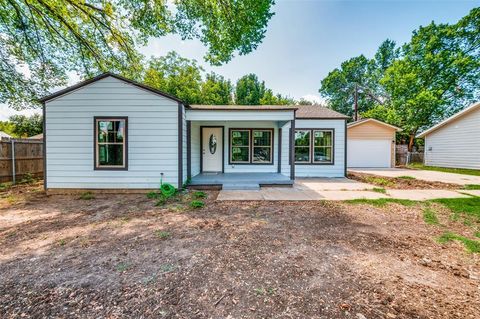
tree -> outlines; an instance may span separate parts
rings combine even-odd
[[[9,122],[13,124],[13,128],[12,133],[17,136],[22,137],[28,137],[39,134],[43,132],[43,117],[39,114],[35,114],[29,117],[22,115],[14,115],[9,117]]]
[[[195,104],[202,103],[202,95],[201,91],[202,81],[202,75],[203,69],[198,65],[196,61],[180,57],[177,53],[172,51],[163,57],[151,59],[145,72],[144,83],[165,92],[175,96],[188,104]]]
[[[206,75],[206,79],[201,86],[201,103],[204,104],[219,105],[223,105],[232,104],[233,102],[232,96],[233,92],[233,87],[231,82],[223,77],[212,72],[212,73]]]
[[[165,0],[92,0],[88,1],[66,0],[0,0],[0,79],[0,103],[6,103],[18,109],[36,105],[36,99],[44,95],[52,88],[66,84],[67,72],[72,71],[85,76],[91,76],[101,71],[114,71],[135,79],[141,78],[141,57],[135,49],[137,45],[145,45],[150,38],[163,36],[169,34],[178,34],[183,39],[199,39],[207,48],[206,60],[212,64],[217,65],[227,62],[236,54],[247,54],[255,49],[262,41],[265,35],[267,23],[272,16],[273,0],[177,0],[169,3]]]
[[[291,105],[296,104],[294,100],[290,98],[282,96],[281,94],[277,94],[275,95],[271,89],[266,89],[262,98],[260,99],[259,104],[262,105]]]
[[[476,8],[454,25],[432,23],[425,27],[421,27],[413,33],[411,41],[402,47],[402,58],[395,61],[386,71],[381,83],[391,97],[388,108],[381,107],[372,111],[366,115],[384,116],[402,128],[409,136],[409,150],[413,148],[414,138],[420,129],[424,129],[453,114],[479,97],[480,77],[480,8]]]
[[[236,104],[243,105],[259,105],[261,100],[264,96],[266,90],[264,81],[260,82],[258,78],[255,74],[248,74],[239,79],[236,84],[235,96],[235,100]]]

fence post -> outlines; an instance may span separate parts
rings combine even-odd
[[[12,170],[12,183],[15,184],[16,184],[16,177],[15,160],[15,141],[13,138],[11,141],[11,148]]]

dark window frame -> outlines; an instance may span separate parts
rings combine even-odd
[[[274,165],[274,128],[229,128],[228,149],[228,155],[229,165]],[[253,152],[254,148],[253,133],[255,131],[269,131],[271,134],[271,153],[270,151],[271,160],[268,162],[253,162]],[[232,161],[232,131],[249,131],[249,158],[248,162],[236,162]],[[256,146],[259,147],[266,147],[264,146]]]
[[[310,131],[309,160],[308,162],[299,162],[295,161],[295,165],[335,165],[335,129],[333,128],[295,128],[295,133],[298,131]],[[332,160],[329,162],[324,162],[314,161],[314,132],[316,131],[328,131],[332,132]],[[296,148],[295,143],[295,137],[293,141],[294,153]]]
[[[95,116],[93,123],[94,128],[93,131],[94,135],[93,140],[93,148],[94,154],[93,158],[94,170],[102,170],[119,171],[123,171],[128,170],[128,117],[124,116]],[[124,165],[120,166],[99,166],[98,149],[98,122],[107,120],[116,121],[125,121],[124,144],[124,148],[123,152],[124,156]]]

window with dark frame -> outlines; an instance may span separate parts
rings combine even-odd
[[[127,152],[126,148],[127,138],[127,118],[117,118],[114,117],[110,118],[95,118],[95,169],[126,169],[126,160]]]
[[[273,129],[230,129],[230,164],[273,164]]]
[[[299,129],[295,131],[295,163],[300,164],[333,164],[333,139],[334,133],[332,129]]]

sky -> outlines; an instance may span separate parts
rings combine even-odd
[[[236,56],[228,63],[219,67],[213,67],[204,62],[203,57],[206,51],[205,47],[197,40],[182,41],[178,36],[168,36],[151,40],[147,46],[139,50],[148,57],[164,55],[168,52],[174,50],[184,57],[197,60],[207,72],[213,71],[235,81],[245,74],[254,73],[275,92],[297,99],[302,97],[319,102],[321,98],[318,92],[320,82],[327,74],[349,58],[362,54],[371,58],[382,41],[392,39],[400,45],[409,41],[412,31],[422,25],[426,25],[433,21],[437,23],[454,23],[467,14],[472,9],[480,5],[480,0],[300,0],[277,0],[273,10],[275,14],[269,22],[264,40],[254,52],[244,56]],[[0,120],[4,120],[13,114],[20,114],[0,103]],[[69,84],[73,84],[79,79],[72,75]],[[29,114],[35,111],[29,110],[20,113]]]

